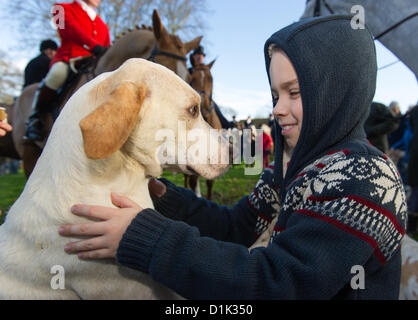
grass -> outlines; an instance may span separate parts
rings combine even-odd
[[[23,189],[25,184],[26,180],[22,170],[20,170],[18,175],[4,175],[0,177],[0,209],[1,213],[0,218],[0,224],[3,224],[5,214],[9,208],[19,196]]]
[[[225,175],[215,180],[212,193],[212,200],[220,204],[231,206],[243,196],[250,193],[253,189],[260,175],[244,175],[244,165],[237,165],[231,167]],[[19,196],[23,189],[26,180],[22,171],[20,170],[18,175],[6,175],[0,176],[0,209],[2,213],[0,216],[0,224],[4,222],[5,214]],[[174,174],[170,172],[164,172],[163,176],[177,185],[183,187],[184,185],[184,178],[183,174]],[[202,195],[206,195],[207,189],[205,180],[200,177],[199,181],[201,189]]]
[[[244,164],[239,166],[235,166],[229,169],[225,175],[215,180],[214,183],[212,193],[212,200],[220,204],[231,206],[243,196],[249,194],[253,189],[258,180],[259,175],[244,175]],[[183,174],[174,174],[170,172],[165,172],[163,176],[177,185],[183,187],[184,185],[184,178]],[[206,197],[207,191],[206,181],[200,177],[199,181],[202,195]]]

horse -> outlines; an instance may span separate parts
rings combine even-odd
[[[190,76],[186,64],[186,57],[187,53],[199,46],[202,37],[198,37],[188,42],[184,43],[177,35],[169,34],[162,22],[157,10],[154,10],[152,18],[152,27],[138,27],[125,33],[118,39],[114,43],[105,53],[100,59],[92,59],[93,63],[88,67],[86,72],[79,73],[77,77],[62,93],[57,104],[59,105],[58,110],[61,110],[70,97],[84,84],[99,74],[116,70],[121,65],[127,60],[131,58],[143,58],[162,65],[173,71],[185,81],[189,82]],[[31,106],[38,84],[34,84],[24,89],[17,101],[14,110],[14,123],[13,138],[16,149],[22,160],[25,174],[27,178],[32,171],[46,143],[47,138],[40,142],[24,142],[22,138],[24,134],[27,120],[31,111]],[[49,114],[42,119],[45,125],[46,135],[47,137],[53,124],[53,117]]]
[[[214,103],[212,99],[213,83],[213,79],[210,70],[215,62],[215,60],[207,65],[202,64],[197,66],[192,69],[191,80],[189,83],[193,89],[199,93],[201,97],[201,112],[204,119],[212,128],[220,130],[222,129],[221,121],[215,111],[214,107]],[[198,182],[198,176],[194,175],[188,175],[184,174],[184,187],[186,188],[190,187],[198,196],[201,196],[200,191],[200,186]],[[207,190],[207,199],[211,200],[213,186],[214,180],[206,180]]]

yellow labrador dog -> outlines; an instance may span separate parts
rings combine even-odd
[[[99,76],[79,89],[68,102],[55,123],[45,148],[21,195],[9,211],[5,222],[0,228],[0,299],[167,299],[180,298],[175,293],[155,282],[147,275],[118,266],[114,261],[83,261],[64,252],[64,246],[69,240],[58,235],[59,225],[82,223],[85,219],[71,214],[70,207],[76,203],[112,206],[109,193],[116,192],[130,198],[144,208],[153,208],[148,189],[148,178],[160,176],[164,167],[177,169],[186,173],[197,173],[207,179],[212,179],[226,172],[228,164],[208,160],[212,152],[194,152],[193,163],[162,163],[160,155],[175,149],[176,160],[182,158],[178,150],[171,145],[161,152],[166,141],[161,138],[168,129],[176,145],[188,150],[196,147],[192,142],[177,134],[179,127],[184,127],[186,133],[194,131],[207,138],[207,144],[218,146],[220,157],[228,152],[228,142],[212,132],[200,113],[200,97],[192,88],[167,68],[141,59],[130,59],[117,70]]]

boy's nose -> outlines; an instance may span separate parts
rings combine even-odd
[[[274,116],[277,120],[281,117],[285,116],[286,112],[284,107],[282,102],[281,104],[280,101],[278,101],[275,106],[273,110],[273,114]]]

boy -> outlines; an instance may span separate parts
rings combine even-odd
[[[150,187],[156,210],[142,208],[128,199],[112,194],[112,200],[117,209],[79,205],[72,207],[74,214],[106,220],[85,225],[83,234],[79,232],[80,226],[62,226],[61,235],[95,235],[100,237],[66,245],[67,253],[79,252],[80,258],[104,258],[115,257],[120,264],[148,273],[156,280],[188,299],[398,299],[401,268],[400,242],[404,234],[406,214],[405,196],[395,166],[384,154],[367,143],[363,127],[375,91],[376,73],[376,55],[372,36],[367,29],[352,30],[350,24],[351,16],[329,16],[302,20],[275,33],[265,44],[266,67],[270,81],[276,124],[275,172],[270,169],[264,171],[252,194],[243,198],[230,209],[197,197],[189,191],[175,186],[166,180],[151,180]],[[247,249],[265,229],[276,213],[278,217],[268,247]],[[353,270],[364,270],[364,286],[352,286]]]

